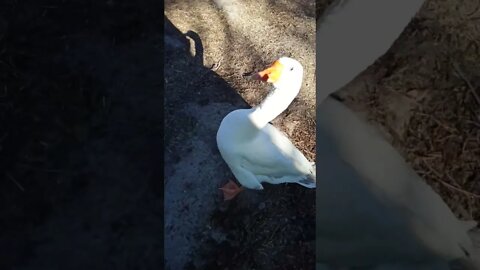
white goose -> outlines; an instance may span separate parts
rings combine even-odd
[[[371,0],[357,1],[349,0],[341,3],[321,20],[317,30],[317,148],[317,160],[320,171],[317,190],[316,233],[317,269],[324,269],[321,264],[340,267],[368,267],[364,269],[449,269],[448,263],[457,259],[463,260],[472,269],[480,269],[478,253],[467,232],[477,223],[459,221],[442,199],[413,170],[402,157],[381,135],[342,104],[327,96],[342,87],[386,52],[424,2],[423,0]]]
[[[232,180],[222,188],[225,200],[233,199],[244,188],[263,190],[262,182],[273,184],[288,183],[296,183],[309,188],[315,188],[315,166],[313,162],[309,162],[305,156],[300,152],[284,134],[269,123],[284,111],[299,93],[303,78],[303,67],[299,62],[291,58],[282,57],[265,70],[255,74],[254,78],[274,84],[273,90],[258,107],[249,109],[240,109],[231,112],[223,119],[217,133],[217,145],[222,157],[228,165],[233,174],[243,187],[238,187]]]

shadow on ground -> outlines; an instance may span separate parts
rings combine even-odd
[[[220,122],[227,113],[236,109],[250,107],[228,83],[214,72],[215,66],[208,68],[203,65],[203,52],[201,37],[191,31],[184,35],[166,18],[166,38],[165,73],[165,117],[166,124],[165,179],[165,247],[166,269],[314,269],[314,256],[315,226],[314,217],[315,191],[305,189],[297,185],[266,185],[263,192],[245,191],[232,202],[223,202],[218,188],[232,176],[217,149],[215,137]],[[194,55],[190,54],[190,47],[196,47]]]
[[[162,223],[163,195],[161,163],[162,114],[161,83],[161,44],[159,11],[161,7],[157,1],[143,0],[132,3],[128,1],[2,1],[0,11],[0,150],[0,269],[160,269],[163,263]]]

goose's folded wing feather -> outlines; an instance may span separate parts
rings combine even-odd
[[[288,175],[295,176],[301,176],[309,173],[312,167],[312,163],[308,161],[305,157],[283,133],[271,125],[267,125],[253,141],[249,145],[248,150],[243,157],[244,161],[244,166],[249,168],[255,175],[277,176],[279,177]]]

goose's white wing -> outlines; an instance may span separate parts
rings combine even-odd
[[[244,167],[257,176],[261,182],[277,183],[296,182],[307,177],[314,177],[315,173],[313,163],[308,161],[305,157],[284,134],[273,126],[269,124],[263,129],[259,133],[252,141],[247,144],[242,152],[243,162]]]

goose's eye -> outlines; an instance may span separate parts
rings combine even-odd
[[[294,68],[292,67],[291,66],[290,71],[293,71]]]

